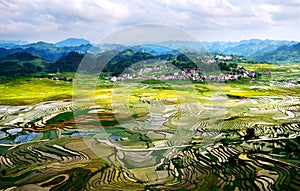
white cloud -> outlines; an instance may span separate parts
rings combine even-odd
[[[132,25],[148,23],[165,24],[181,28],[193,34],[201,40],[239,40],[242,38],[268,38],[291,39],[300,40],[300,36],[299,29],[296,27],[300,20],[300,0],[294,0],[287,1],[279,0],[204,0],[200,1],[194,0],[169,0],[165,1],[153,0],[146,1],[132,0],[123,1],[121,0],[90,0],[86,1],[80,0],[55,0],[51,1],[39,0],[26,1],[22,0],[2,0],[0,3],[0,39],[16,39],[36,41],[37,40],[55,41],[70,37],[83,37],[93,41],[97,41],[113,32]]]

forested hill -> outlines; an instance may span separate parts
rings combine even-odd
[[[85,55],[74,52],[70,52],[69,54],[57,61],[53,63],[47,63],[46,66],[46,72],[54,73],[57,72],[76,72],[78,67],[84,56]]]
[[[99,63],[97,63],[101,57],[111,51],[115,51],[116,55],[108,62],[102,71],[111,73],[113,75],[118,75],[133,64],[142,61],[153,59],[168,61],[172,64],[181,69],[196,67],[195,63],[184,54],[180,53],[183,51],[192,51],[200,49],[203,54],[205,54],[206,60],[199,60],[203,63],[208,62],[216,62],[222,70],[228,70],[228,66],[236,66],[235,63],[242,62],[253,63],[258,62],[279,63],[300,62],[300,43],[292,41],[250,40],[235,42],[223,42],[203,43],[210,51],[205,50],[201,43],[197,42],[185,42],[169,41],[158,44],[145,44],[127,48],[121,45],[115,44],[92,45],[87,41],[83,39],[73,39],[71,38],[54,44],[50,43],[40,42],[28,44],[16,44],[12,47],[6,48],[0,45],[0,76],[21,76],[27,75],[44,76],[48,73],[65,72],[76,72],[79,65],[86,54],[91,62],[86,68],[87,72],[93,72],[100,71]],[[227,52],[228,54],[217,53],[219,52]]]
[[[254,57],[255,60],[263,62],[276,63],[299,63],[300,61],[300,43],[290,46],[283,46],[273,51],[266,53],[261,54]]]
[[[169,55],[173,55],[182,52],[196,51],[213,53],[234,56],[234,55],[246,57],[247,59],[254,60],[258,62],[279,63],[300,62],[299,45],[297,41],[277,40],[269,40],[252,39],[248,40],[244,40],[237,42],[208,42],[186,41],[166,41],[153,44],[149,43],[129,48],[134,52],[147,53],[151,54],[152,56]],[[91,44],[88,40],[77,38],[70,38],[54,43],[38,42],[26,44],[25,42],[19,41],[0,41],[0,57],[4,57],[10,55],[20,52],[25,52],[37,56],[41,59],[53,64],[66,56],[71,52],[75,52],[79,54],[85,54],[88,52],[95,54],[113,50],[120,51],[125,49],[125,46],[120,44]]]
[[[99,70],[99,60],[103,56],[107,56],[108,53],[90,54],[81,54],[77,52],[71,52],[54,62],[49,62],[39,57],[26,52],[18,52],[0,58],[1,76],[22,76],[27,75],[44,76],[48,73],[65,72],[76,72],[85,55],[89,60],[89,65],[85,68],[87,72],[98,72],[102,70]],[[107,72],[113,75],[118,75],[133,64],[142,61],[153,59],[160,61],[167,61],[171,64],[181,69],[196,68],[197,66],[187,55],[177,52],[171,52],[164,50],[166,54],[150,53],[137,48],[126,49],[114,55],[104,68],[103,72]],[[231,67],[236,66],[231,62],[249,62],[243,58],[244,57],[224,56],[210,53],[205,55],[206,59],[212,59],[219,64],[219,67],[223,70],[230,70],[226,63],[228,63]],[[230,60],[223,60],[228,57],[230,58]],[[205,62],[203,59],[201,62]]]
[[[291,46],[296,44],[298,43],[294,41],[278,40],[265,40],[255,39],[252,39],[248,40],[244,40],[237,42],[203,42],[203,44],[207,49],[208,51],[213,52],[224,54],[242,55],[248,58],[254,58],[258,55],[260,55],[274,51],[279,48],[283,48]]]
[[[45,65],[47,62],[41,59],[26,52],[18,52],[4,57],[0,57],[0,76],[17,76],[32,75],[44,72],[45,68]]]
[[[42,42],[42,41],[34,43],[24,44],[10,44],[9,46],[6,44],[0,44],[0,57],[6,56],[12,54],[19,52],[24,52],[29,53],[36,56],[49,62],[55,62],[66,55],[71,52],[76,52],[81,54],[85,54],[88,50],[90,50],[92,46],[89,42],[82,39],[66,39],[66,40],[56,43],[57,44]]]

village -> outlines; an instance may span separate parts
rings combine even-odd
[[[127,80],[131,80],[135,79],[140,80],[150,79],[155,80],[188,80],[200,82],[210,81],[221,82],[225,82],[231,80],[236,80],[244,78],[249,79],[253,79],[263,74],[271,74],[268,72],[262,72],[264,73],[248,70],[242,67],[240,68],[230,68],[230,71],[225,71],[221,73],[220,71],[215,72],[215,74],[211,73],[212,74],[207,74],[200,68],[188,68],[181,70],[172,66],[165,65],[163,66],[147,66],[138,70],[131,69],[131,68],[124,72],[119,76],[113,76],[107,79],[113,82]]]

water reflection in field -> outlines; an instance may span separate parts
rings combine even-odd
[[[227,100],[226,111],[223,103],[217,101],[214,105],[189,102],[173,104],[168,102],[160,107],[151,107],[151,103],[131,105],[122,104],[113,106],[114,109],[101,106],[91,106],[84,108],[73,108],[71,114],[67,103],[55,103],[51,113],[48,107],[38,107],[32,106],[16,108],[8,108],[0,114],[6,117],[1,122],[0,141],[1,147],[0,166],[1,170],[0,189],[6,188],[24,190],[30,188],[60,190],[70,189],[81,190],[129,190],[162,189],[168,190],[184,188],[206,190],[216,188],[221,189],[250,188],[254,190],[261,189],[282,189],[297,190],[300,182],[299,169],[299,133],[300,126],[297,122],[290,119],[282,119],[278,122],[277,117],[282,111],[274,109],[266,114],[250,109],[260,105],[249,102],[245,109],[245,100]],[[293,111],[297,115],[297,111],[291,109],[299,102],[283,99],[276,102],[279,106]],[[28,124],[29,116],[35,116],[32,108],[36,108],[36,115],[43,116]],[[255,121],[253,117],[257,120],[259,116],[260,122]]]

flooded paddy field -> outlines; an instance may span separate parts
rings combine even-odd
[[[250,98],[238,99],[229,98],[225,96],[212,99],[210,97],[181,101],[171,98],[160,98],[142,95],[133,101],[128,102],[88,104],[84,102],[78,104],[71,100],[51,101],[33,105],[21,106],[0,106],[0,153],[0,190],[26,190],[30,189],[45,190],[177,190],[181,189],[212,190],[300,190],[299,148],[300,144],[299,129],[300,101],[298,97],[284,96],[259,96]]]

